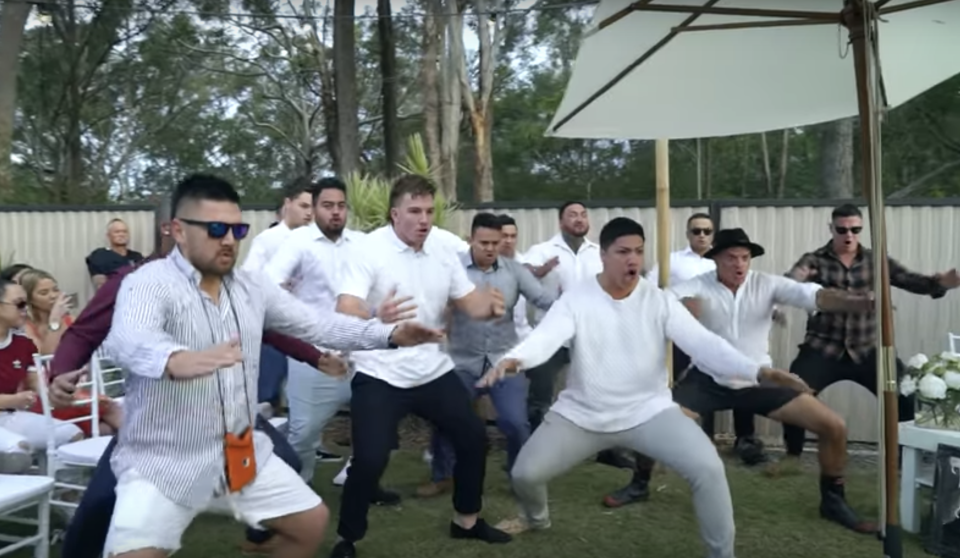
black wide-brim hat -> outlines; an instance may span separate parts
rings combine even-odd
[[[741,247],[749,249],[752,259],[761,256],[766,252],[763,247],[751,241],[745,231],[740,228],[735,228],[731,229],[723,229],[716,232],[712,248],[704,254],[703,258],[712,258],[724,251],[730,248]]]

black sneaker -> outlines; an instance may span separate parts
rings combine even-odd
[[[341,540],[336,543],[331,552],[330,558],[355,558],[357,555],[356,548],[352,542],[344,540]]]
[[[385,489],[381,487],[378,487],[375,492],[371,500],[371,505],[391,507],[392,506],[396,506],[400,504],[402,500],[401,496],[397,493]]]
[[[491,526],[479,517],[472,528],[466,529],[458,525],[452,521],[450,525],[450,536],[455,539],[469,539],[483,541],[492,544],[503,544],[512,541],[512,536],[505,532]]]
[[[343,461],[344,457],[340,455],[329,453],[322,450],[316,450],[316,457],[318,462],[330,463],[339,462]]]
[[[603,500],[603,506],[610,508],[618,508],[630,504],[646,501],[650,498],[649,485],[645,482],[631,482],[630,484],[612,493],[605,496]]]

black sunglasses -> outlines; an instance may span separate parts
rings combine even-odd
[[[0,301],[4,304],[10,305],[21,311],[28,309],[28,303],[22,299],[21,301],[13,302]]]
[[[840,235],[844,235],[850,232],[856,235],[861,233],[863,226],[846,227],[838,226],[834,226],[834,231]]]
[[[692,235],[697,236],[708,236],[713,234],[713,228],[692,228],[688,230]]]
[[[232,231],[233,236],[236,240],[240,240],[246,237],[250,229],[249,223],[240,223],[232,224],[223,222],[195,220],[191,219],[179,218],[180,221],[190,225],[206,228],[208,236],[213,239],[221,239],[225,237],[228,232]]]

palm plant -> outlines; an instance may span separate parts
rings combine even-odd
[[[389,224],[389,197],[391,182],[389,177],[353,172],[346,177],[348,203],[350,207],[350,226],[355,229],[367,232]],[[437,169],[430,166],[420,134],[414,134],[408,138],[405,159],[399,166],[401,172],[423,176],[435,181]],[[442,193],[438,191],[435,198],[434,224],[445,229],[450,216],[457,208],[457,204],[446,200]]]

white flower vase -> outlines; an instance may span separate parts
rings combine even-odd
[[[925,428],[943,430],[960,431],[960,411],[954,398],[950,397],[936,400],[926,398],[917,393],[915,399],[915,426]]]

